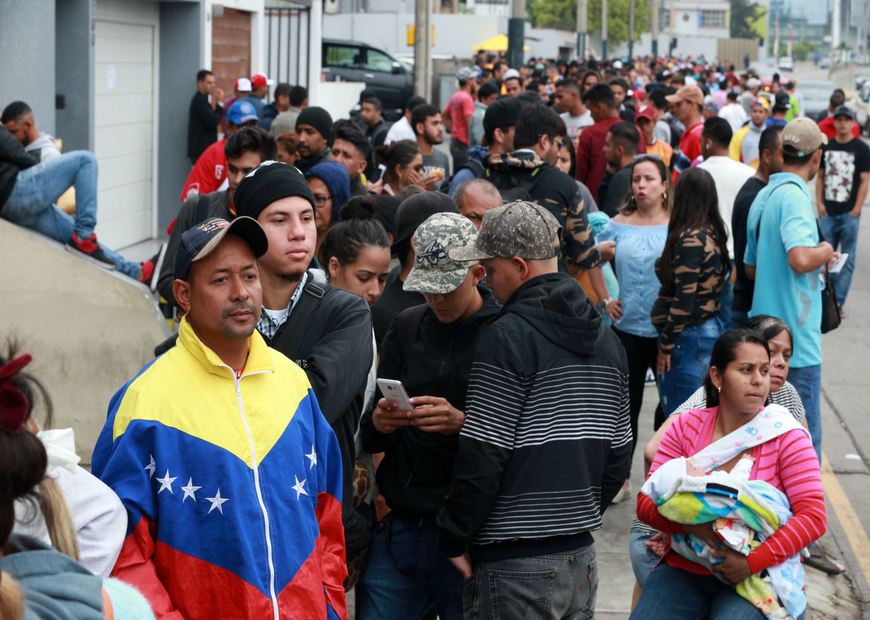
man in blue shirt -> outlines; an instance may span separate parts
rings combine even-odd
[[[753,201],[748,218],[745,264],[748,276],[755,279],[754,296],[750,316],[765,314],[781,317],[792,331],[794,349],[788,378],[798,391],[804,404],[813,444],[819,456],[821,452],[820,387],[821,365],[821,321],[822,311],[819,269],[837,255],[831,245],[820,239],[808,183],[816,176],[822,154],[821,146],[828,142],[813,120],[803,117],[788,123],[782,133],[784,165],[783,172],[771,175],[769,183]]]

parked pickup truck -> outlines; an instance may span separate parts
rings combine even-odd
[[[323,79],[327,81],[337,81],[365,82],[367,89],[372,90],[381,101],[385,119],[394,120],[401,116],[405,104],[412,94],[413,88],[413,70],[386,52],[361,42],[324,38],[322,42],[322,69]]]

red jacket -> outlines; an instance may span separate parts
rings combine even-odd
[[[222,139],[209,146],[196,161],[189,174],[183,188],[181,195],[182,203],[189,197],[192,191],[202,194],[212,193],[218,190],[227,178],[227,159],[224,151],[226,140]]]
[[[836,138],[836,130],[833,117],[829,116],[818,123],[818,125],[823,134],[825,134],[830,141]],[[852,133],[854,137],[860,137],[861,131],[860,127],[857,122],[853,122]]]

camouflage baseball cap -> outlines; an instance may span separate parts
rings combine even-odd
[[[448,251],[451,259],[458,261],[482,260],[495,257],[509,257],[516,256],[529,260],[545,260],[557,256],[560,244],[561,226],[554,216],[545,208],[531,202],[518,200],[487,211],[475,242]]]
[[[455,290],[463,283],[471,264],[450,259],[449,253],[452,248],[473,245],[478,232],[471,221],[457,213],[444,212],[432,215],[419,226],[414,234],[415,263],[403,286],[404,291],[423,293],[446,294]]]

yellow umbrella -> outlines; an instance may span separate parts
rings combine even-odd
[[[470,48],[473,51],[483,50],[493,52],[507,52],[508,48],[508,37],[504,34],[498,34]],[[529,51],[529,47],[524,45],[524,51]]]

